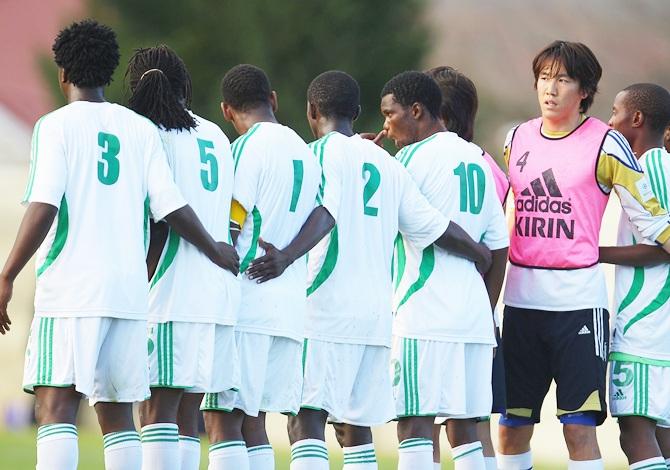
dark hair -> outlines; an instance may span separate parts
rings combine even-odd
[[[623,90],[626,94],[624,100],[625,106],[627,110],[632,112],[639,111],[644,115],[645,121],[651,131],[657,134],[663,135],[670,122],[670,94],[667,89],[655,84],[647,83],[639,83],[628,86]]]
[[[533,60],[532,67],[535,79],[534,85],[537,86],[537,81],[541,72],[545,67],[549,66],[552,73],[556,74],[562,64],[565,68],[568,76],[578,81],[581,90],[588,95],[580,102],[580,112],[586,113],[592,104],[598,89],[598,83],[602,75],[602,69],[597,59],[591,50],[582,43],[556,40],[540,51]]]
[[[439,117],[442,96],[439,88],[435,81],[425,73],[414,71],[406,71],[395,76],[386,83],[383,88],[381,93],[381,97],[392,94],[396,102],[405,107],[411,106],[415,103],[420,103],[427,109],[433,118],[438,119]]]
[[[126,77],[131,93],[128,104],[132,110],[147,117],[153,122],[167,130],[175,129],[186,130],[196,127],[195,119],[186,109],[190,107],[191,97],[191,79],[185,65],[179,56],[165,44],[154,47],[136,49],[129,61]]]
[[[360,103],[360,89],[358,84],[355,79],[345,72],[339,71],[327,71],[317,76],[310,84],[307,91],[307,99],[311,104],[316,106],[320,113],[327,118],[336,117],[346,118],[351,120],[355,119],[359,111]]]
[[[440,112],[448,130],[454,132],[462,138],[472,142],[474,134],[474,122],[478,107],[478,98],[475,85],[469,78],[454,68],[447,66],[440,66],[427,70],[426,74],[433,78],[441,90],[442,98]]]
[[[67,81],[78,87],[85,88],[94,88],[106,86],[112,81],[112,76],[119,63],[120,55],[116,35],[112,29],[91,19],[87,19],[80,22],[76,22],[59,32],[52,46],[55,63],[65,71]]]
[[[222,80],[221,89],[223,97],[223,101],[239,111],[245,111],[263,105],[269,104],[272,91],[269,80],[265,72],[261,68],[247,64],[240,64],[230,69],[225,75]]]

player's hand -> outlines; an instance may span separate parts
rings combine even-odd
[[[387,134],[386,130],[383,130],[376,134],[374,133],[360,133],[359,135],[364,139],[370,140],[377,145],[381,147],[383,139],[385,138]]]
[[[227,243],[223,242],[217,242],[217,258],[212,261],[220,267],[229,271],[235,275],[239,274],[239,257],[237,252],[234,247]]]
[[[258,283],[262,283],[280,276],[284,271],[293,261],[286,253],[278,249],[272,244],[259,239],[259,246],[265,250],[265,255],[252,261],[247,271],[247,276]]]
[[[0,277],[0,334],[5,335],[10,329],[11,321],[9,318],[7,311],[8,303],[12,297],[13,287],[13,283],[5,277]]]
[[[485,274],[491,268],[492,262],[492,256],[491,252],[487,246],[483,243],[479,243],[480,251],[480,259],[475,262],[476,268],[481,274]]]

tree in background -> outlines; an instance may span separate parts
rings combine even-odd
[[[193,79],[193,111],[213,121],[223,125],[219,104],[221,100],[219,85],[223,74],[231,67],[239,63],[249,63],[265,68],[279,97],[278,119],[296,130],[308,141],[312,140],[305,118],[307,85],[317,74],[330,69],[346,70],[360,82],[363,112],[357,124],[357,129],[374,131],[381,128],[382,121],[379,111],[379,94],[385,82],[399,71],[420,68],[427,47],[429,35],[421,19],[425,0],[345,0],[291,1],[261,0],[246,1],[192,0],[186,2],[174,0],[89,0],[89,15],[112,26],[117,32],[122,52],[122,63],[107,94],[109,100],[124,103],[128,102],[124,81],[125,65],[133,49],[164,43],[174,49],[187,64]],[[225,128],[230,138],[236,137],[230,126]]]

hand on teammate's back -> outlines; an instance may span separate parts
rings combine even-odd
[[[479,243],[481,250],[481,255],[480,260],[475,261],[476,269],[482,274],[487,273],[491,267],[492,263],[492,254],[488,247],[483,243]]]
[[[11,323],[7,311],[8,304],[12,297],[13,286],[12,282],[8,279],[4,277],[0,277],[0,334],[4,334],[11,329],[8,327]]]
[[[291,258],[284,252],[278,249],[272,244],[259,239],[259,246],[266,251],[265,255],[252,261],[247,273],[250,279],[255,279],[258,283],[262,283],[280,276],[284,271],[292,262]]]
[[[217,257],[212,261],[220,267],[229,271],[236,275],[239,273],[239,256],[233,246],[225,242],[217,242]]]

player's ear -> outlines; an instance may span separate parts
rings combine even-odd
[[[308,118],[312,120],[316,120],[317,118],[317,112],[316,107],[312,105],[308,100],[307,102],[307,114]]]
[[[416,102],[411,105],[410,113],[411,111],[411,116],[416,120],[417,120],[421,119],[424,114],[425,111],[423,105],[417,102]]]
[[[643,126],[644,125],[645,117],[643,113],[639,110],[636,110],[633,114],[631,126],[632,125],[633,128],[639,128]]]
[[[67,75],[66,71],[63,68],[59,67],[58,70],[58,77],[59,83],[66,83],[67,81]]]
[[[271,93],[270,99],[270,103],[272,108],[273,113],[276,113],[278,110],[278,102],[277,93],[273,90]]]
[[[362,109],[360,105],[359,105],[353,117],[353,121],[355,121],[360,115]]]
[[[223,102],[222,101],[220,105],[225,120],[228,122],[232,122],[234,118],[233,111],[231,107],[227,103]]]

